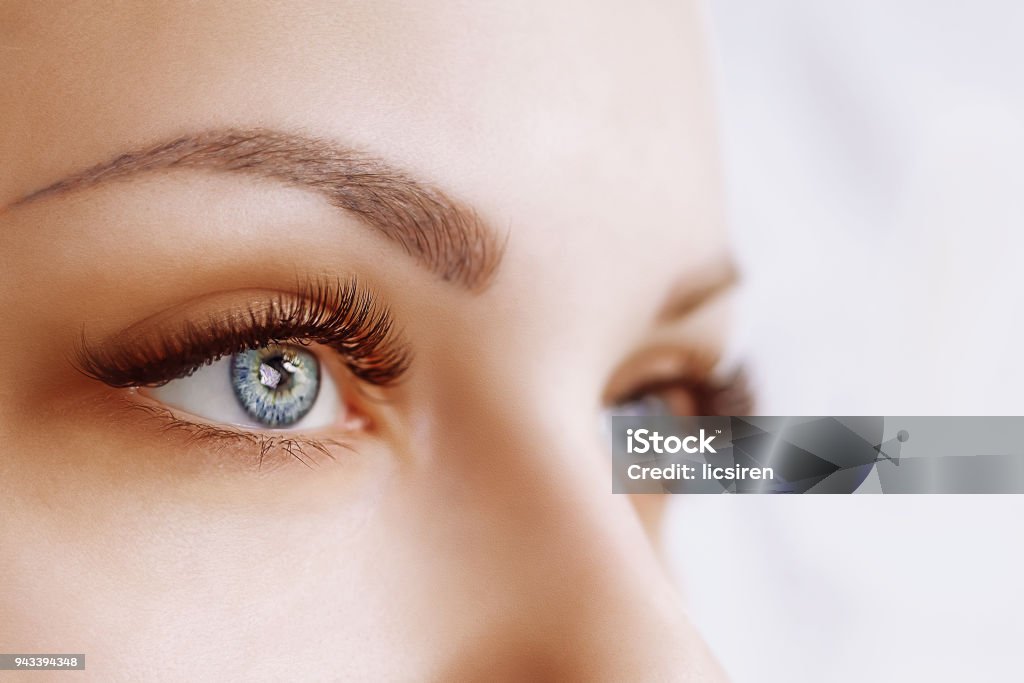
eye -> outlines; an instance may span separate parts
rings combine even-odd
[[[610,411],[616,415],[632,416],[673,415],[682,416],[700,414],[703,387],[695,387],[684,380],[657,383],[632,393],[629,397],[610,406]]]
[[[699,375],[695,378],[685,375],[649,381],[636,388],[623,392],[622,397],[610,401],[603,412],[603,422],[610,424],[610,416],[632,416],[641,417],[665,415],[676,416],[748,415],[752,413],[754,401],[744,369],[740,366],[727,375],[714,378],[706,374]]]
[[[327,427],[339,423],[342,404],[330,372],[324,371],[318,358],[310,349],[296,345],[274,344],[233,354],[203,366],[188,376],[144,391],[149,397],[206,420],[249,428],[303,430],[313,430]]]

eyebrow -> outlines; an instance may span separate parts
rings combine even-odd
[[[734,261],[726,256],[722,256],[691,273],[674,289],[657,317],[659,322],[666,323],[674,322],[687,316],[699,309],[711,300],[733,288],[740,281],[740,273]]]
[[[503,256],[503,243],[469,206],[462,204],[428,183],[422,182],[377,158],[326,140],[263,129],[242,130],[228,129],[189,135],[126,153],[66,177],[16,200],[10,207],[26,205],[47,198],[92,188],[113,181],[125,180],[147,172],[170,169],[197,169],[244,174],[273,180],[319,193],[334,206],[357,215],[364,223],[393,242],[443,280],[477,292],[489,284]]]

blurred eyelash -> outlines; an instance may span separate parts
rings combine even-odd
[[[748,374],[744,366],[739,366],[726,375],[716,377],[704,372],[699,372],[696,376],[671,378],[645,384],[633,391],[618,403],[626,403],[638,400],[647,395],[678,389],[688,391],[696,406],[694,414],[702,416],[743,416],[752,414],[755,401]]]
[[[753,414],[754,398],[746,368],[740,366],[725,377],[705,381],[700,384],[696,397],[698,404],[702,411],[701,415],[745,416]]]
[[[225,356],[277,343],[318,344],[331,348],[340,355],[354,376],[376,386],[394,385],[407,370],[411,361],[410,349],[398,338],[389,310],[377,303],[373,295],[352,278],[347,281],[314,281],[298,286],[294,294],[279,294],[270,301],[229,317],[209,318],[204,325],[188,321],[177,330],[130,342],[117,340],[97,346],[91,345],[83,338],[73,362],[83,373],[112,387],[158,386],[189,375],[201,367]]]

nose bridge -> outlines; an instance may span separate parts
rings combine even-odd
[[[419,442],[442,449],[429,454],[421,473],[430,480],[431,508],[446,516],[433,524],[417,525],[413,543],[444,542],[463,551],[457,565],[447,564],[444,578],[436,577],[458,596],[474,595],[487,616],[479,618],[438,680],[508,680],[611,681],[684,680],[690,672],[705,674],[700,680],[721,680],[716,666],[684,616],[675,591],[628,496],[612,493],[611,463],[597,411],[586,410],[600,390],[590,378],[598,374],[586,353],[567,364],[565,354],[552,355],[526,338],[516,349],[507,344],[494,363],[478,363],[471,378],[464,364],[432,367],[439,379],[459,378],[451,384],[437,381],[430,386],[460,386],[461,392],[431,403],[432,409]],[[507,360],[529,354],[533,362],[516,365]]]
[[[490,481],[492,495],[502,499],[508,542],[515,546],[496,549],[512,566],[514,579],[506,588],[515,591],[514,610],[480,644],[479,651],[465,653],[452,680],[679,680],[690,672],[702,672],[710,680],[717,680],[718,669],[682,613],[677,594],[663,569],[628,496],[611,494],[611,470],[602,452],[598,435],[539,420],[535,425],[497,443],[490,455],[504,464],[501,474]]]

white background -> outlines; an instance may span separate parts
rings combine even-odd
[[[731,226],[744,274],[738,347],[755,371],[761,414],[826,415],[1024,414],[1024,2],[710,0],[706,7],[715,63]],[[721,497],[674,498],[667,542],[693,617],[736,683],[823,681],[1024,681],[1024,496],[943,496]]]

